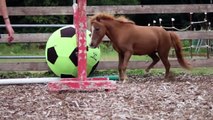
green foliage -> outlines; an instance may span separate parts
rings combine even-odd
[[[14,19],[11,19],[12,23],[19,24],[63,24],[72,23],[72,16],[67,16],[61,15],[59,16],[28,16],[14,17]],[[12,1],[8,1],[8,5],[11,6],[46,6],[71,6],[72,4],[72,0],[68,0],[61,2],[63,1],[57,0],[26,0],[22,1],[10,0]],[[20,28],[22,29],[15,28],[16,33],[27,33],[52,32],[56,30],[56,28],[47,28],[42,27],[38,28]],[[14,4],[17,3],[19,4]],[[72,9],[71,7],[70,9]]]
[[[210,1],[208,0],[141,0],[141,3],[144,4],[203,4],[210,3]]]
[[[66,24],[71,20],[67,17],[69,16],[25,16],[27,17],[23,18],[21,22],[23,22],[25,24]],[[23,28],[22,31],[19,32],[35,33],[39,33],[40,31],[40,33],[44,32],[42,33],[49,32],[53,32],[57,29],[59,28],[53,28],[41,27],[39,28]]]
[[[186,47],[190,46],[190,41],[188,40],[183,40],[182,45],[184,47]]]
[[[17,0],[8,0],[7,3],[9,6],[71,6],[73,1],[71,0],[65,0],[61,1],[59,0],[21,0],[23,1]]]
[[[143,4],[141,5],[152,4],[173,4],[200,3],[209,3],[209,0],[203,0],[201,1],[193,0],[187,1],[189,0],[182,0],[178,1],[170,0],[160,0],[162,1],[156,0],[151,0],[153,1],[147,0],[88,0],[87,3],[89,5],[136,5]],[[170,14],[165,15],[159,14],[154,14],[150,15],[129,15],[131,19],[135,21],[137,25],[147,25],[148,23],[152,23],[153,20],[157,20],[161,17],[163,20],[162,24],[165,26],[171,26],[170,19],[173,17],[176,18],[175,25],[176,27],[183,28],[188,25],[188,14],[187,16],[183,14],[172,14],[172,16]],[[11,19],[11,22],[17,24],[68,24],[73,23],[73,20],[72,16],[23,16],[15,17]],[[70,9],[72,9],[71,7],[74,1],[70,0],[62,0],[64,1],[56,0],[8,0],[7,2],[8,6],[59,6],[70,6]],[[51,28],[25,28],[19,29],[21,28],[15,28],[16,33],[23,32],[23,33],[30,32],[52,32],[57,29]],[[203,18],[203,16],[199,15],[194,15],[196,20],[201,20],[198,18]],[[0,22],[4,23],[3,22],[2,19]]]
[[[141,0],[88,0],[88,5],[131,5],[129,4],[134,5],[140,4],[139,3],[139,1]]]

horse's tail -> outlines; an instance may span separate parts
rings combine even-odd
[[[175,54],[176,52],[177,59],[180,65],[184,68],[190,70],[191,69],[191,65],[185,61],[182,53],[182,47],[181,42],[178,36],[173,32],[169,32],[171,37],[172,44],[175,49]]]

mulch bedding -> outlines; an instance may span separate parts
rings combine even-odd
[[[187,74],[182,75],[178,75],[175,80],[170,81],[163,79],[163,76],[129,76],[130,78],[129,83],[118,83],[117,90],[110,92],[99,91],[91,92],[79,92],[75,91],[57,92],[49,92],[46,84],[11,85],[4,86],[0,86],[0,119],[3,120],[54,120],[158,120],[162,119],[177,120],[213,120],[213,76],[194,76]]]

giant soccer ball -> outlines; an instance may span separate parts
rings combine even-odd
[[[77,53],[77,42],[75,28],[73,25],[69,25],[61,28],[55,31],[49,38],[46,45],[45,54],[47,63],[50,69],[58,76],[64,78],[68,78],[77,77],[78,58]],[[98,48],[91,48],[90,49],[89,44],[91,40],[89,34],[90,34],[90,30],[86,32],[87,52],[87,75],[90,75],[96,68],[99,62],[100,58],[100,49]]]

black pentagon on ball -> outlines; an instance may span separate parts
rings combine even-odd
[[[69,74],[61,74],[60,77],[63,78],[74,78],[74,76]]]
[[[73,64],[77,67],[78,65],[78,47],[76,47],[72,52],[70,56],[69,57]],[[89,49],[87,45],[86,49],[88,52]]]
[[[67,27],[69,28],[65,28],[60,31],[61,33],[61,37],[72,37],[76,34],[75,29],[76,28],[71,27]],[[62,40],[63,40],[63,39],[62,38]]]
[[[48,47],[47,54],[47,58],[50,63],[54,64],[55,63],[57,58],[58,58],[58,56],[54,47],[50,47],[49,49]]]
[[[78,52],[78,48],[76,47],[72,52],[70,56],[69,57],[73,64],[77,67],[78,65],[78,58],[77,54]]]
[[[99,60],[92,68],[89,74],[87,75],[90,75],[95,71],[97,66],[98,66],[99,62]]]

